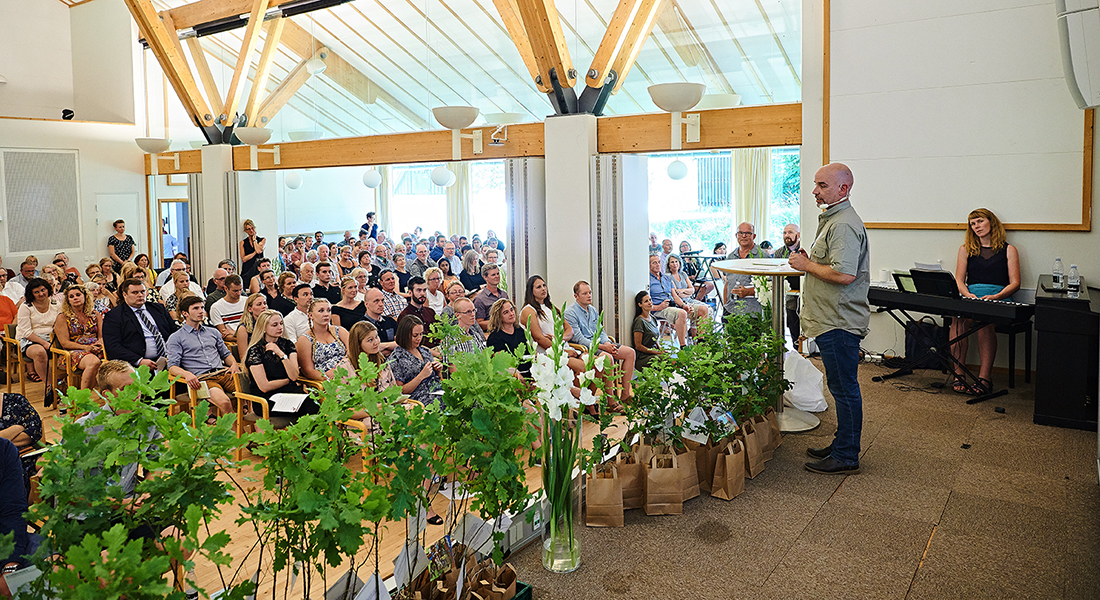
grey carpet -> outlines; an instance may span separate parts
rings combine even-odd
[[[832,401],[816,431],[787,435],[763,473],[746,483],[746,492],[728,503],[705,495],[685,503],[683,515],[648,517],[640,510],[627,511],[624,529],[582,529],[582,566],[573,574],[557,575],[544,571],[537,542],[512,557],[522,581],[533,584],[536,599],[624,598],[717,599],[938,599],[1017,598],[1100,599],[1100,488],[1097,484],[1095,433],[1033,425],[1033,386],[1020,384],[1006,396],[971,406],[950,390],[935,393],[930,384],[944,379],[930,370],[892,382],[874,383],[870,377],[887,372],[882,366],[861,365],[860,378],[865,410],[861,475],[823,476],[804,471],[806,447],[827,445],[836,427]]]

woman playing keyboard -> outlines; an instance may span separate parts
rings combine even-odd
[[[969,214],[965,242],[959,249],[955,277],[960,294],[966,298],[989,300],[1012,300],[1011,296],[1020,288],[1020,269],[1017,249],[1006,242],[1006,232],[1004,226],[992,212],[980,207]],[[980,363],[979,378],[976,390],[965,382],[959,367],[955,366],[954,392],[984,394],[992,391],[991,373],[997,349],[997,337],[992,325],[987,325],[977,332]],[[952,347],[953,356],[961,363],[965,363],[968,347],[967,339],[965,338]],[[971,320],[957,319],[952,324],[951,338],[960,336],[971,327]]]

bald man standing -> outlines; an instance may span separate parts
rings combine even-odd
[[[868,241],[864,224],[850,203],[849,195],[853,185],[853,175],[848,167],[840,163],[831,163],[816,171],[814,193],[817,205],[825,210],[819,217],[817,235],[808,255],[803,248],[790,256],[789,263],[793,268],[808,273],[803,291],[802,323],[804,334],[815,339],[825,367],[828,387],[835,400],[838,424],[833,443],[823,448],[808,448],[807,453],[816,460],[805,464],[806,470],[826,474],[858,474],[862,421],[862,400],[857,377],[860,342],[868,333],[870,311],[867,298],[870,278]]]

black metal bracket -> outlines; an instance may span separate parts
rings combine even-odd
[[[597,88],[587,87],[582,93],[580,97],[578,111],[584,113],[590,113],[598,117],[603,115],[603,111],[609,99],[618,76],[614,70],[609,70],[608,74],[602,86]]]
[[[577,113],[577,97],[574,88],[566,88],[561,85],[555,69],[550,69],[549,74],[552,91],[547,93],[556,114],[560,115]]]

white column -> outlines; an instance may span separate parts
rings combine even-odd
[[[591,214],[593,229],[593,303],[603,312],[606,331],[618,341],[629,344],[634,313],[634,296],[640,291],[648,288],[648,235],[649,227],[648,204],[648,159],[644,156],[625,154],[608,154],[595,157],[592,180],[593,196]]]
[[[545,160],[541,158],[523,158],[505,160],[505,179],[506,203],[509,214],[509,226],[506,233],[505,246],[509,296],[521,306],[524,301],[526,280],[533,275],[547,276],[547,254]],[[560,304],[560,300],[552,294],[551,299]]]
[[[201,148],[202,175],[200,184],[190,207],[191,228],[193,243],[192,269],[199,281],[206,281],[220,261],[230,256],[239,265],[236,247],[237,233],[240,229],[234,191],[231,211],[230,176],[233,172],[232,147],[226,144],[205,146]],[[235,178],[232,183],[235,189]]]
[[[591,188],[592,158],[597,152],[597,124],[595,116],[589,114],[548,117],[544,122],[545,144],[546,211],[546,276],[552,300],[559,305],[565,300],[572,301],[572,286],[579,280],[592,281],[592,253],[594,233],[591,220]]]

